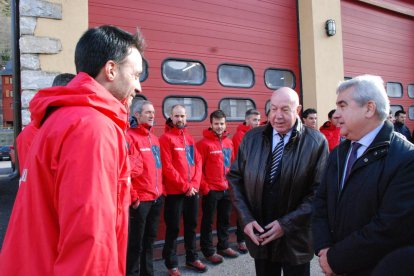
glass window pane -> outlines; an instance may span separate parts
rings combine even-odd
[[[142,73],[140,77],[140,82],[141,82],[145,81],[148,77],[148,64],[146,60],[144,58],[143,60],[143,64],[142,62],[143,69]]]
[[[390,105],[390,109],[393,115],[394,115],[396,111],[401,110],[403,110],[403,107],[400,105]]]
[[[270,110],[271,101],[269,100],[268,100],[265,105],[265,114],[268,114]]]
[[[222,99],[219,104],[219,109],[223,110],[226,115],[227,119],[227,121],[244,121],[245,119],[245,114],[247,110],[254,108],[256,108],[254,101],[250,99],[241,99],[225,98],[227,99]]]
[[[186,110],[187,117],[187,121],[203,121],[207,116],[207,104],[203,98],[197,97],[169,97],[164,100],[163,106],[163,113],[166,119],[169,117],[171,112],[171,108],[175,105],[179,104],[184,106]]]
[[[414,107],[413,105],[409,107],[408,110],[408,117],[410,120],[414,120]]]
[[[253,71],[250,67],[246,66],[237,65],[221,64],[218,69],[218,78],[221,85],[231,87],[251,88],[254,84],[254,76]]]
[[[408,95],[410,98],[414,98],[414,84],[409,84],[408,87]]]
[[[294,74],[290,71],[286,70],[274,69],[267,69],[265,72],[265,83],[268,88],[273,89],[277,89],[281,87],[289,87],[293,89],[295,86],[295,78]]]
[[[403,96],[403,92],[402,85],[401,83],[393,82],[387,82],[386,85],[386,90],[387,94],[389,97],[400,98]]]
[[[205,69],[203,65],[199,62],[195,61],[177,60],[165,60],[162,65],[162,74],[165,81],[171,84],[179,84],[200,85],[204,83],[206,78],[205,75]]]

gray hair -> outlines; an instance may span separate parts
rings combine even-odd
[[[150,101],[146,100],[140,100],[142,101],[137,101],[132,105],[131,109],[133,116],[136,113],[141,114],[142,112],[143,107],[144,105],[148,105],[148,104],[152,105],[154,104]]]
[[[344,91],[350,88],[354,88],[353,98],[361,107],[369,101],[373,101],[376,105],[376,112],[379,118],[383,121],[387,118],[390,109],[390,105],[388,97],[384,86],[384,82],[382,78],[378,76],[370,75],[361,75],[349,80],[341,82],[338,86],[337,91],[337,95]]]

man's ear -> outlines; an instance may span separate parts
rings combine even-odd
[[[376,105],[374,101],[368,101],[366,105],[366,116],[369,118],[375,115],[376,111]]]
[[[297,108],[296,107],[297,114],[299,114],[302,108],[301,104],[300,106],[299,104]]]
[[[114,80],[118,72],[118,67],[116,63],[112,60],[108,60],[110,61],[107,61],[104,67],[104,71],[106,79],[111,82],[112,81]]]

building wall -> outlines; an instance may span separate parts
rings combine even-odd
[[[336,96],[336,89],[338,82],[344,79],[343,67],[341,13],[339,0],[299,0],[299,18],[300,36],[301,64],[303,92],[303,109],[314,108],[318,111],[318,126],[321,126],[327,119],[327,115],[329,111],[335,108]],[[336,35],[328,37],[325,30],[325,22],[329,19],[334,19],[336,23]]]
[[[45,71],[64,73],[76,73],[74,62],[74,53],[76,44],[80,37],[88,28],[88,1],[82,0],[53,0],[49,2],[58,3],[62,5],[62,20],[56,20],[44,18],[39,18],[37,21],[37,26],[35,32],[35,36],[47,36],[59,39],[62,45],[62,50],[57,54],[50,55],[48,54],[40,54],[40,59],[41,69]]]
[[[21,62],[22,116],[22,124],[27,125],[30,121],[29,102],[38,90],[46,87],[50,87],[55,76],[60,73],[75,73],[74,58],[74,49],[77,41],[81,35],[87,28],[88,15],[87,0],[53,0],[49,1],[31,0],[20,1],[20,30],[21,34],[20,41]]]

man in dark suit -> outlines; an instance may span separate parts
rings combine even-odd
[[[340,274],[353,275],[369,275],[380,260],[389,253],[400,247],[414,244],[414,233],[412,229],[414,222],[414,146],[394,131],[391,123],[386,119],[389,112],[389,101],[384,88],[383,80],[377,76],[364,75],[341,83],[337,90],[337,108],[334,115],[337,119],[341,134],[347,139],[332,151],[329,157],[323,179],[316,195],[314,203],[313,227],[314,245],[322,269],[326,275]]]

